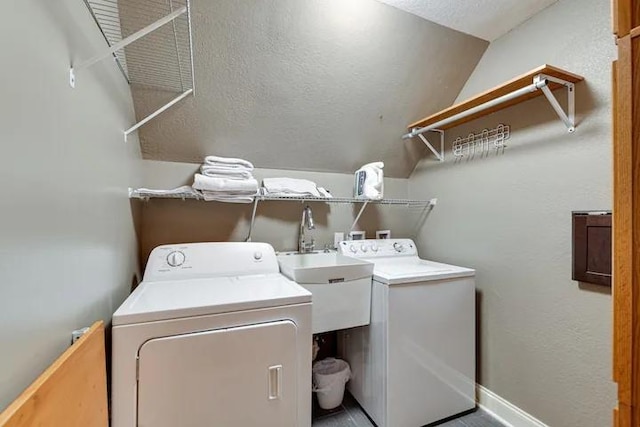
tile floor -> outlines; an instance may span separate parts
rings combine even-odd
[[[331,411],[323,411],[316,407],[314,411],[313,427],[375,427],[375,425],[371,422],[357,403],[351,396],[346,393],[343,405],[338,409]],[[481,410],[477,411],[444,423],[430,426],[436,427],[505,427],[505,426]]]

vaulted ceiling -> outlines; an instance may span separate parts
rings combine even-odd
[[[192,13],[195,79],[195,96],[186,99],[140,129],[140,138],[144,159],[199,163],[206,154],[247,158],[258,167],[351,173],[364,163],[380,160],[386,162],[385,175],[395,177],[407,177],[424,154],[424,148],[419,141],[400,139],[409,123],[450,105],[455,99],[488,45],[486,41],[443,26],[374,0],[192,0]],[[132,89],[137,116],[141,119],[175,94],[133,85]]]
[[[426,19],[471,35],[490,41],[495,40],[542,10],[559,0],[378,0]]]

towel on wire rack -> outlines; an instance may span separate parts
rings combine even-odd
[[[253,177],[252,173],[248,170],[238,168],[232,169],[229,168],[204,164],[201,167],[201,174],[209,177],[218,178],[223,178],[239,180],[243,180],[252,179]]]
[[[221,193],[226,193],[236,195],[240,194],[245,195],[255,195],[258,190],[258,183],[254,178],[242,180],[223,178],[210,177],[195,173],[194,179],[193,188],[198,190]]]
[[[332,198],[331,194],[322,187],[318,187],[316,183],[305,179],[283,178],[263,178],[264,195],[268,196],[289,197],[304,196],[308,196],[320,198]]]
[[[307,193],[285,192],[270,192],[264,188],[262,190],[262,195],[269,197],[281,197],[285,198],[288,197],[292,198],[301,197],[327,198],[333,198],[330,192],[322,187],[316,187],[321,196],[317,196]]]
[[[322,197],[328,198],[332,198],[333,197],[330,192],[323,187],[317,187],[318,190]]]
[[[252,203],[254,200],[254,195],[239,194],[202,191],[202,195],[205,201],[216,201],[230,203]]]
[[[172,189],[165,190],[159,189],[139,188],[131,191],[132,195],[137,195],[141,197],[158,196],[163,197],[161,196],[190,197],[196,197],[201,196],[199,192],[190,186],[183,186]]]
[[[204,164],[210,166],[216,166],[221,168],[232,169],[238,169],[242,170],[251,171],[255,168],[252,163],[246,160],[237,158],[229,158],[217,156],[206,156],[205,159]]]

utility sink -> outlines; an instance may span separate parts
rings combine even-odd
[[[292,254],[279,254],[277,258],[280,266],[281,273],[305,288],[312,293],[312,324],[313,334],[318,333],[367,325],[370,323],[371,290],[372,284],[373,264],[362,260],[349,257],[335,253],[296,253]]]
[[[278,255],[278,260],[282,274],[300,284],[339,283],[372,276],[373,268],[373,264],[368,262],[346,256],[336,253],[307,253],[303,254],[296,253],[292,254]]]

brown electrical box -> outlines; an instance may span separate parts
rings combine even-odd
[[[573,234],[573,257],[572,280],[606,286],[611,286],[612,246],[611,212],[572,212]]]

